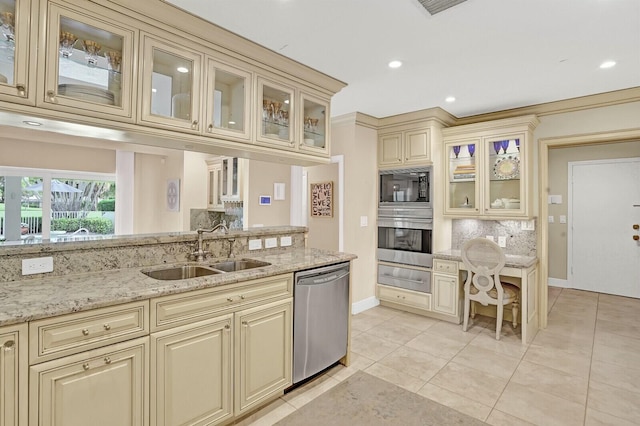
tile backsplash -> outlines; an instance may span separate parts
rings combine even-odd
[[[506,246],[503,250],[508,254],[528,256],[536,256],[536,230],[528,231],[522,230],[522,221],[518,220],[489,220],[460,219],[452,221],[452,249],[460,249],[465,242],[471,239],[479,237],[493,236],[496,243],[501,235],[506,237]]]

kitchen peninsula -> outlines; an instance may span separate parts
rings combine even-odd
[[[250,259],[265,262],[269,265],[231,272],[177,280],[155,280],[142,272],[176,264],[195,264],[190,260],[196,233],[163,234],[68,243],[11,245],[0,248],[0,302],[0,344],[2,348],[6,393],[14,396],[13,406],[21,419],[28,415],[30,424],[49,424],[49,419],[68,416],[91,419],[98,412],[112,423],[140,425],[174,423],[203,418],[212,424],[223,423],[246,414],[278,397],[291,383],[293,272],[353,260],[354,255],[305,248],[305,227],[279,227],[205,235],[212,256],[203,264],[213,263],[231,253],[234,260]],[[54,262],[53,276],[21,279],[19,266],[22,259],[51,255]],[[275,238],[276,248],[247,250],[261,240],[260,246],[272,245]],[[101,408],[114,406],[123,408],[102,413]],[[209,397],[194,398],[193,389]]]

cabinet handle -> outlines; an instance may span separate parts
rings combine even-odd
[[[85,336],[88,336],[89,334],[89,330],[85,328],[85,329],[82,330],[82,334]]]
[[[105,330],[109,331],[111,328],[110,324],[106,323],[108,324],[104,324],[104,326],[103,326]]]
[[[226,299],[228,300],[226,301],[233,302],[233,298],[230,297]]]
[[[26,95],[26,86],[23,84],[18,84],[17,83],[16,88],[19,93],[19,95],[24,96]]]
[[[633,237],[632,237],[634,241],[636,241],[640,240],[640,236],[638,235],[633,235]]]
[[[54,102],[56,98],[55,96],[55,92],[53,90],[49,90],[48,92],[47,90],[47,95],[50,101]]]
[[[88,370],[89,370],[90,366],[89,363],[84,363],[82,366],[85,371]]]
[[[213,132],[213,124],[209,124],[208,128],[208,132],[211,133]]]
[[[240,295],[240,299],[243,300],[245,299],[245,296],[244,295]]]
[[[640,229],[640,225],[638,224],[633,224],[632,227],[635,231],[636,230]]]
[[[227,324],[223,327],[227,330],[231,329],[230,328],[230,325],[228,324]]]
[[[10,341],[6,341],[3,346],[4,346],[5,350],[9,351],[13,349],[15,344],[16,343],[12,340],[8,340]]]
[[[104,362],[107,364],[111,364],[112,360],[111,362],[110,356],[109,358],[108,356],[104,358]]]
[[[194,120],[192,123],[191,127],[193,130],[197,130],[198,128],[198,120]]]

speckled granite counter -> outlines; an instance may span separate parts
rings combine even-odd
[[[0,326],[60,315],[177,293],[219,286],[342,262],[356,259],[355,255],[307,248],[293,248],[241,254],[238,258],[254,259],[269,262],[269,266],[235,272],[181,280],[165,281],[153,279],[140,272],[150,267],[137,267],[78,274],[73,274],[0,283]],[[216,259],[208,259],[213,263]]]
[[[506,261],[505,266],[515,268],[521,268],[525,269],[535,265],[538,261],[537,257],[505,254]],[[450,249],[434,253],[434,258],[457,261],[460,262],[462,261],[461,255],[461,251],[458,249]]]

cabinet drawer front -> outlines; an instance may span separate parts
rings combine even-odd
[[[378,267],[378,283],[390,286],[426,293],[431,293],[431,271],[427,270],[421,270],[398,266],[380,265]]]
[[[176,295],[151,300],[152,331],[160,330],[194,321],[198,321],[214,317],[225,311],[266,299],[291,297],[292,293],[292,286],[293,278],[290,274],[246,282],[239,286],[226,286],[219,289],[191,292],[186,295]]]
[[[449,274],[458,274],[458,263],[454,261],[451,261],[439,259],[433,259],[433,271],[438,272]]]
[[[31,364],[79,352],[145,335],[149,332],[147,301],[113,307],[100,309],[48,319],[30,322],[30,358]]]
[[[424,293],[405,290],[387,286],[379,285],[378,288],[378,297],[382,300],[401,304],[427,310],[431,310],[431,294]]]

